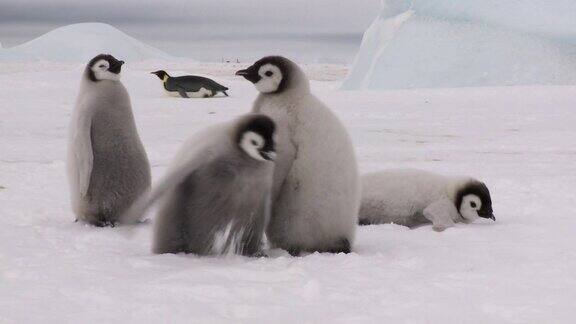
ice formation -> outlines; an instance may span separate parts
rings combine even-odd
[[[451,1],[447,0],[383,0],[381,12],[364,34],[363,40],[353,66],[343,85],[343,89],[381,89],[480,86],[530,85],[539,84],[576,84],[576,20],[571,16],[576,10],[576,2],[567,0],[547,1],[543,0],[521,1],[474,0]]]
[[[58,28],[24,44],[0,51],[0,61],[14,60],[18,61],[41,60],[63,62],[84,62],[101,53],[109,53],[126,61],[140,61],[148,59],[171,59],[170,55],[143,43],[115,28],[109,25],[101,23],[81,23]]]

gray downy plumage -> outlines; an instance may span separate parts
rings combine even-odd
[[[228,96],[227,92],[228,88],[208,78],[194,75],[174,77],[162,70],[150,73],[157,75],[163,82],[164,89],[169,92],[177,92],[182,98],[197,97],[212,97],[220,92],[227,96]]]
[[[273,246],[287,250],[291,255],[299,255],[302,251],[317,252],[350,253],[355,233],[360,195],[359,175],[354,151],[351,140],[345,128],[336,115],[310,92],[309,81],[297,64],[283,57],[272,56],[263,58],[246,69],[235,72],[254,84],[260,93],[253,106],[253,112],[265,114],[273,119],[277,126],[278,137],[277,146],[278,157],[276,161],[273,188],[273,204],[270,224],[267,229],[267,236]]]
[[[155,221],[153,253],[192,253],[201,255],[239,254],[249,256],[260,255],[263,236],[269,217],[270,197],[273,169],[274,146],[273,142],[274,124],[267,116],[250,114],[229,123],[210,127],[198,133],[188,140],[181,150],[167,175],[153,191],[146,203],[137,211],[140,215],[158,200],[159,208]],[[254,148],[252,155],[242,148],[241,143],[254,143],[244,135],[249,133],[258,133],[263,140],[260,146]]]
[[[110,55],[99,55],[90,61],[83,74],[80,90],[69,130],[68,171],[73,207],[77,220],[81,220],[97,226],[113,225],[122,221],[119,216],[126,211],[136,199],[149,190],[151,181],[149,160],[137,132],[128,92],[119,80],[119,74],[123,63]]]
[[[362,197],[358,223],[364,225],[392,223],[414,228],[424,224],[432,223],[434,230],[441,231],[452,226],[456,223],[469,223],[479,218],[494,219],[490,192],[485,184],[471,177],[462,177],[446,176],[422,170],[412,169],[391,169],[369,173],[362,176]]]

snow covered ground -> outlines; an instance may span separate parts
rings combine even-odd
[[[449,174],[470,174],[485,180],[492,192],[497,222],[483,221],[437,233],[427,226],[412,230],[393,225],[359,227],[353,253],[346,255],[315,254],[294,258],[275,250],[271,258],[254,259],[239,257],[204,258],[188,255],[151,255],[151,225],[132,228],[96,228],[72,222],[65,173],[66,131],[82,68],[73,64],[0,64],[0,323],[87,323],[110,322],[135,323],[290,323],[305,322],[328,323],[571,323],[576,315],[576,245],[574,207],[576,203],[576,87],[557,86],[371,91],[337,91],[346,67],[325,65],[306,67],[314,80],[312,90],[342,118],[354,139],[362,172],[391,167],[417,167]],[[163,64],[159,61],[129,65],[122,78],[131,95],[137,123],[157,180],[185,138],[203,127],[247,112],[257,93],[251,84],[231,73],[239,66],[189,63]],[[148,71],[167,66],[182,73],[203,73],[230,87],[230,98],[184,99],[165,97],[159,80]]]

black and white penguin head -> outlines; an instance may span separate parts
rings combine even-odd
[[[115,58],[111,55],[107,54],[100,54],[89,61],[88,66],[88,76],[91,81],[95,82],[103,80],[119,81],[120,77],[121,67],[124,63],[124,61],[120,61]]]
[[[165,78],[169,77],[168,73],[163,70],[157,70],[159,71],[151,72],[151,74],[155,74],[159,78],[164,81],[165,81]]]
[[[459,209],[459,211],[463,218],[467,220],[472,221],[479,217],[484,218],[491,219],[495,221],[495,217],[493,213],[491,197],[488,189],[484,183],[476,181],[471,181],[465,185],[457,192],[456,205]]]
[[[269,56],[261,59],[246,69],[237,71],[236,75],[242,76],[249,81],[253,83],[259,92],[264,93],[280,93],[287,89],[294,63],[284,57],[278,56]]]
[[[236,140],[240,149],[246,153],[249,157],[258,161],[273,161],[276,155],[274,141],[275,124],[270,118],[264,115],[256,114],[251,114],[242,119],[238,127]]]

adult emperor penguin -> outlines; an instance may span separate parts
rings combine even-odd
[[[259,255],[261,251],[261,243],[269,216],[270,200],[275,152],[273,136],[275,131],[274,121],[264,115],[248,114],[228,123],[212,126],[196,134],[185,143],[167,175],[153,191],[149,199],[138,212],[142,213],[156,201],[160,199],[160,208],[155,221],[155,230],[153,246],[153,253],[176,253],[181,252],[202,255],[239,254],[249,256]]]
[[[187,76],[171,77],[166,71],[161,70],[150,73],[157,75],[163,82],[164,89],[170,94],[178,95],[184,98],[201,98],[212,97],[220,92],[227,96],[228,96],[227,92],[228,88],[208,78],[191,75]]]
[[[277,148],[278,155],[274,175],[273,195],[274,199],[270,223],[267,229],[267,236],[273,246],[287,250],[291,255],[298,255],[303,251],[334,252],[350,252],[355,232],[360,195],[359,177],[356,160],[350,137],[339,119],[319,100],[310,91],[309,81],[301,69],[291,61],[281,56],[269,56],[261,59],[245,70],[235,72],[253,83],[260,93],[253,106],[253,112],[268,115],[276,122],[278,135]]]
[[[119,61],[111,55],[101,54],[90,60],[84,71],[75,108],[73,112],[69,132],[68,161],[68,175],[71,193],[72,206],[77,219],[98,226],[113,225],[120,221],[120,215],[139,197],[149,189],[151,180],[149,163],[144,149],[137,132],[128,92],[119,80],[123,61]]]
[[[473,178],[467,177],[449,177],[421,170],[403,169],[397,169],[365,174],[362,178],[362,198],[359,219],[360,225],[388,223],[393,223],[410,227],[414,227],[431,222],[435,231],[442,231],[458,222],[469,223],[480,217],[495,220],[493,213],[490,192],[485,184]]]

